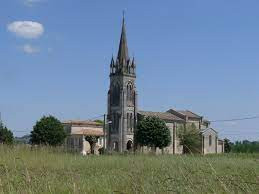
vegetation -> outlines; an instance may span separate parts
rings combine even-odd
[[[8,128],[4,126],[2,122],[0,120],[0,144],[13,144],[14,140],[13,134]]]
[[[224,147],[225,153],[229,153],[231,150],[231,146],[232,148],[233,143],[231,143],[229,139],[225,138],[224,141]]]
[[[192,125],[182,126],[180,126],[179,129],[178,136],[179,134],[180,143],[183,147],[183,152],[186,153],[200,153],[201,151],[201,139],[200,132],[199,132],[194,124],[190,124]]]
[[[18,144],[29,144],[30,143],[30,139],[31,139],[30,135],[25,135],[21,137],[15,137],[15,143]]]
[[[228,139],[224,139],[224,145],[225,153],[233,152],[234,153],[259,153],[259,141],[250,141],[246,140],[242,141],[237,141],[234,143],[233,143]]]
[[[88,156],[74,155],[55,148],[44,148],[34,149],[24,146],[9,148],[5,146],[0,146],[0,193],[216,193],[258,193],[259,187],[259,154],[228,154],[203,156],[197,155],[162,155],[158,156],[142,155],[120,155]]]
[[[94,120],[94,122],[101,124],[105,123],[104,122],[103,120],[96,119],[98,120]]]
[[[255,141],[251,142],[247,140],[243,141],[238,141],[231,145],[231,151],[235,153],[259,153],[259,141]]]
[[[89,142],[91,151],[91,154],[94,154],[95,147],[97,142],[98,142],[99,137],[95,136],[87,136],[86,135],[85,140]]]
[[[56,146],[61,145],[66,137],[66,134],[63,127],[62,123],[56,118],[52,116],[47,116],[49,117],[44,116],[39,120],[41,121],[37,121],[36,125],[33,127],[33,131],[31,133],[31,142],[32,144],[41,145],[47,145]]]
[[[138,124],[136,134],[136,140],[139,145],[152,147],[155,151],[157,147],[161,149],[162,149],[168,146],[171,142],[171,136],[169,128],[167,127],[165,122],[162,120],[156,117],[144,117],[143,119],[138,122]]]

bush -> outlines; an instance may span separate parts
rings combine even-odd
[[[171,136],[169,128],[167,127],[165,122],[157,117],[144,117],[143,119],[138,122],[136,134],[136,140],[139,145],[152,147],[155,151],[157,147],[161,149],[162,149],[168,146],[171,142]]]
[[[179,129],[179,135],[180,143],[183,147],[183,153],[195,153],[200,152],[201,142],[201,138],[200,133],[197,129],[193,123],[192,125],[182,126]]]
[[[13,134],[8,128],[4,126],[2,122],[0,122],[0,144],[13,144],[14,140]]]
[[[39,122],[38,120],[36,124],[33,128],[33,130],[31,133],[31,138],[30,140],[32,144],[41,145],[41,144],[45,145],[56,146],[63,144],[65,137],[66,139],[66,134],[63,127],[62,123],[59,120],[52,116],[47,116],[49,117],[43,116]]]

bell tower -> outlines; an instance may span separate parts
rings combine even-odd
[[[127,150],[129,151],[133,150],[134,138],[134,132],[136,127],[137,109],[137,95],[135,82],[136,78],[136,66],[134,58],[129,57],[126,33],[125,19],[123,15],[122,28],[119,47],[117,58],[112,57],[110,65],[110,85],[108,95],[108,111],[107,116],[109,123],[107,131],[107,146],[108,150],[122,152]]]

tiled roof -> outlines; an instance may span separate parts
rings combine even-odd
[[[102,129],[100,128],[85,128],[81,129],[82,130],[72,132],[72,135],[79,135],[94,136],[103,136],[104,134]]]
[[[216,133],[218,133],[215,129],[211,128],[206,128],[201,131],[199,132],[203,133],[207,132],[205,131],[211,130],[215,132]]]
[[[178,112],[186,116],[193,118],[200,118],[202,117],[188,110],[179,110],[176,112]]]
[[[184,120],[170,113],[166,112],[159,112],[143,111],[139,111],[137,112],[141,115],[148,116],[154,116],[159,118],[163,120],[170,121],[184,121]]]
[[[103,126],[101,125],[103,124],[92,121],[86,120],[66,120],[68,121],[64,121],[63,124],[67,124],[78,125],[88,125],[99,126]]]

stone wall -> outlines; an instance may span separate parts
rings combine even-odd
[[[224,153],[224,142],[219,140],[218,143],[217,149],[217,153]]]
[[[217,138],[217,134],[214,130],[210,129],[207,130],[202,134],[203,138],[203,153],[205,154],[209,154],[216,153],[217,151],[217,146],[218,142]]]

